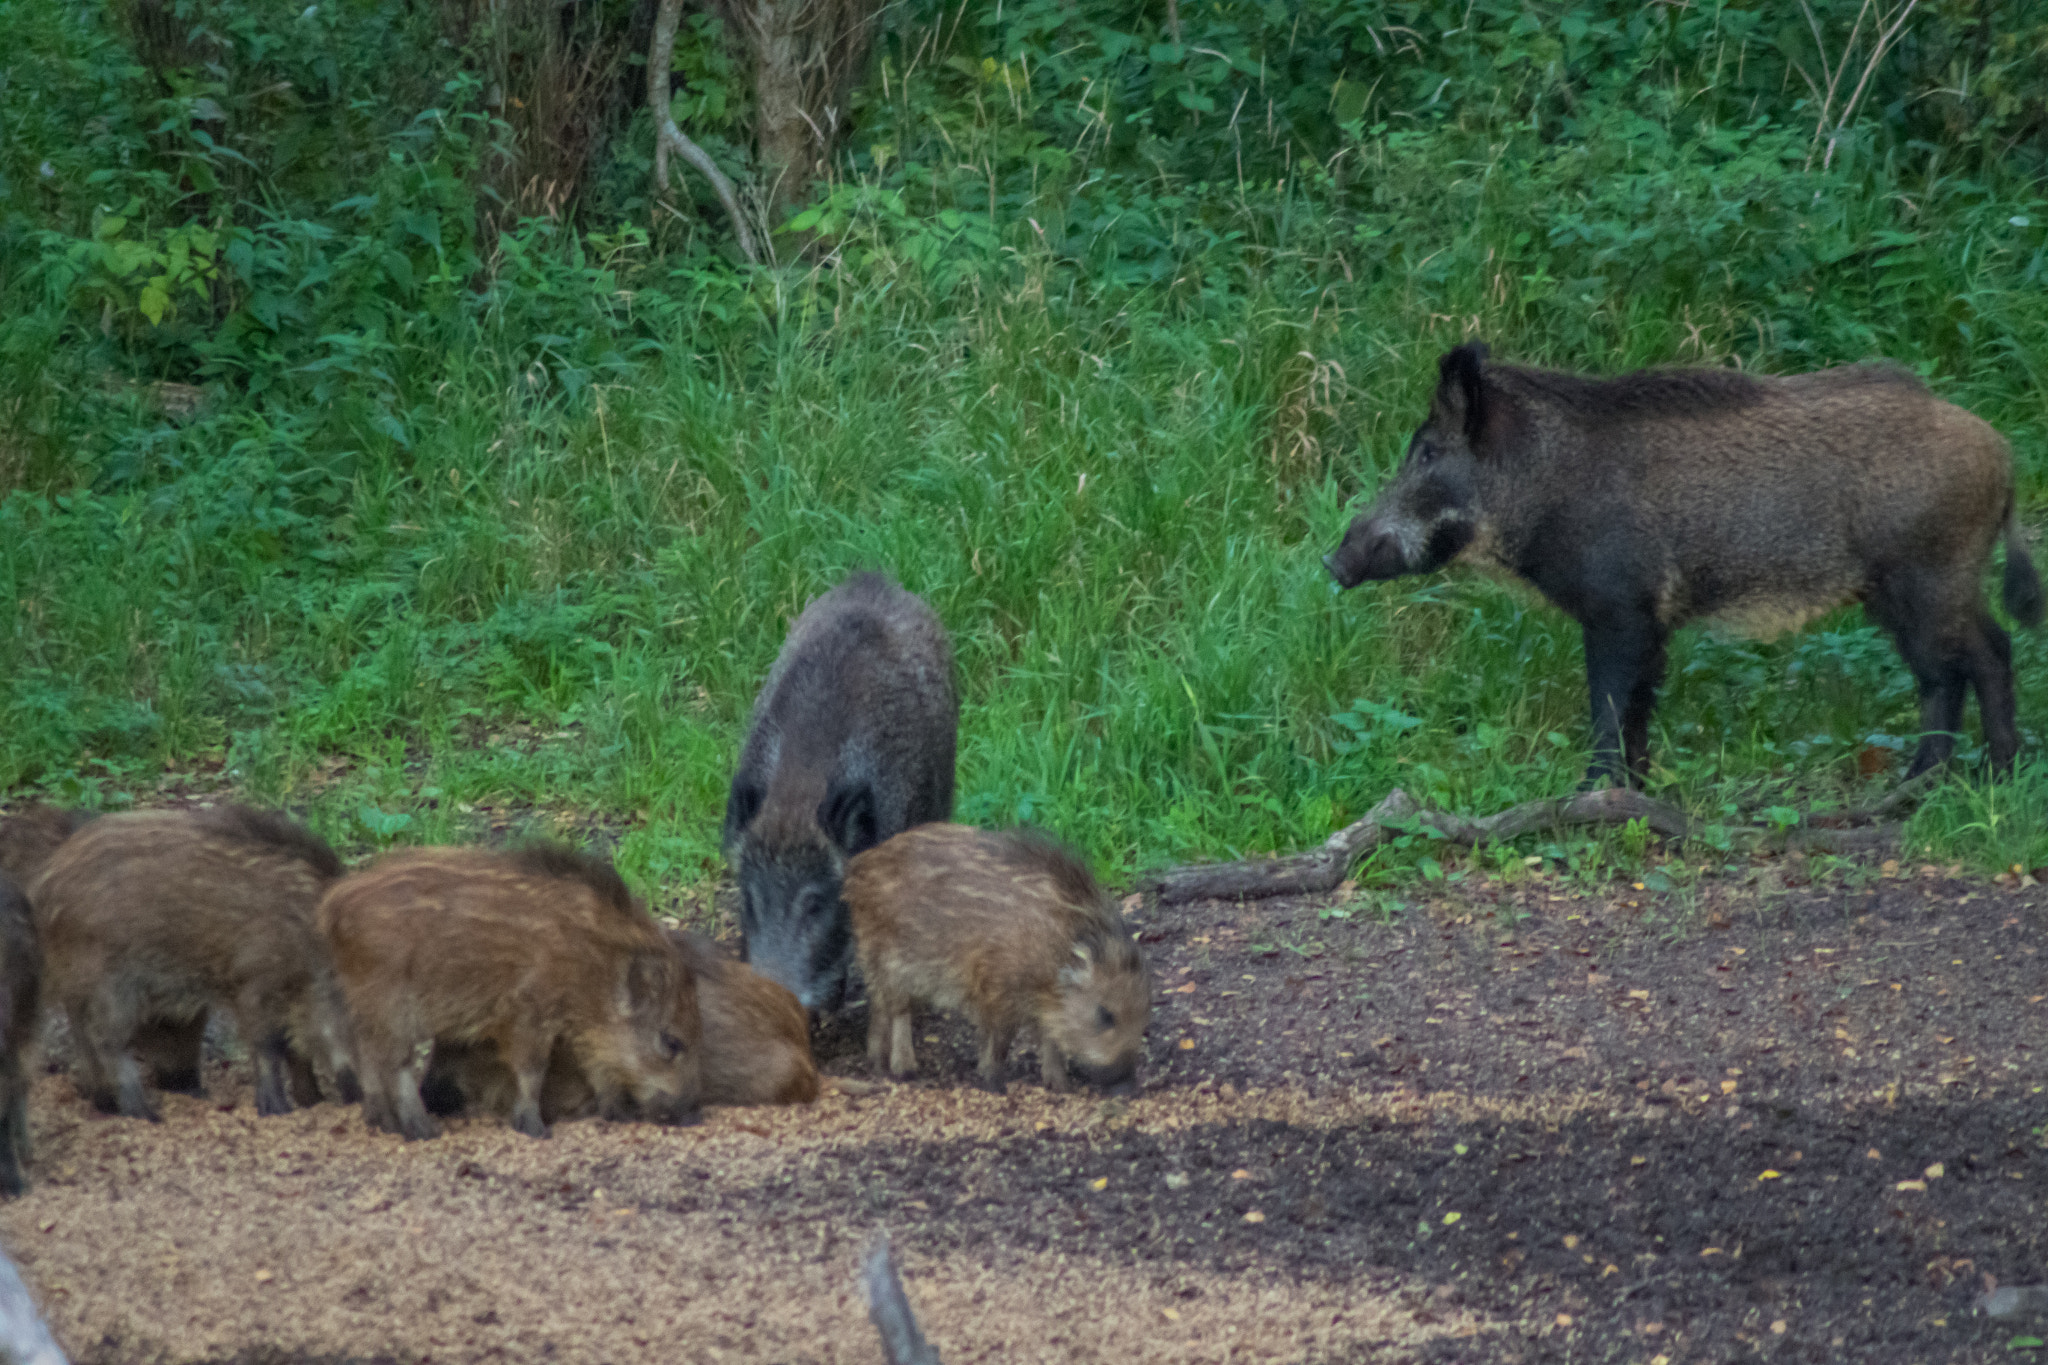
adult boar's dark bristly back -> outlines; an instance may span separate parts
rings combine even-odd
[[[951,817],[958,710],[948,636],[930,607],[881,574],[862,572],[811,602],[797,619],[755,705],[752,726],[732,784],[724,829],[726,847],[737,863],[744,956],[755,969],[793,992],[808,1010],[831,1010],[839,1004],[853,950],[847,911],[839,896],[845,860],[913,826]]]
[[[1769,636],[1854,600],[1891,634],[1920,687],[1922,736],[1910,773],[1944,762],[1954,748],[1968,686],[1976,689],[1992,768],[2008,772],[2018,744],[2009,638],[1988,612],[1980,580],[1995,541],[2005,541],[2004,605],[2025,626],[2041,622],[2043,593],[2017,524],[2010,450],[1985,421],[1930,394],[1914,374],[1884,362],[1767,378],[1718,369],[1647,371],[1606,380],[1486,361],[1486,347],[1472,342],[1444,355],[1430,414],[1411,440],[1403,466],[1324,562],[1340,586],[1434,570],[1457,559],[1507,570],[1530,582],[1583,627],[1595,749],[1589,780],[1640,781],[1648,771],[1647,732],[1671,632],[1690,620],[1712,616]]]

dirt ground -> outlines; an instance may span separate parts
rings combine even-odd
[[[919,1082],[827,1096],[807,1110],[719,1110],[690,1130],[575,1122],[539,1143],[481,1121],[409,1146],[336,1105],[258,1121],[243,1065],[216,1062],[208,1100],[166,1096],[162,1126],[93,1115],[57,1073],[38,1082],[32,1192],[0,1210],[0,1233],[76,1361],[878,1362],[854,1275],[872,1234],[891,1232],[912,1302],[946,1361],[1660,1362],[1989,1360],[2048,1322],[1972,1316],[1983,1274],[2012,1285],[2048,1282],[2044,928],[2048,892],[1908,869],[1792,891],[1708,888],[1683,914],[1639,891],[1580,898],[1544,882],[1459,889],[1396,925],[1327,919],[1299,900],[1136,909],[1159,987],[1144,1088],[1131,1099],[1047,1095],[1024,1056],[1005,1095],[972,1088],[973,1040],[959,1025],[932,1019]],[[820,1037],[827,1072],[863,1079],[858,1013]]]

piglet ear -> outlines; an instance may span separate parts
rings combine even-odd
[[[1487,414],[1482,372],[1482,364],[1490,352],[1485,343],[1475,340],[1452,349],[1441,358],[1439,368],[1440,377],[1434,405],[1460,423],[1470,445],[1476,448],[1486,424]]]

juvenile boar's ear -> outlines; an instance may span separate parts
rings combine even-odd
[[[618,1002],[620,1013],[629,1016],[640,1015],[658,1000],[666,975],[663,963],[655,953],[639,952],[628,959],[620,983]]]
[[[1443,410],[1460,418],[1469,444],[1476,448],[1485,427],[1487,416],[1481,364],[1489,353],[1485,343],[1473,340],[1448,352],[1440,359],[1440,380],[1435,403]]]
[[[872,788],[864,781],[843,782],[835,778],[818,810],[817,817],[821,829],[849,858],[878,843],[878,823],[875,811]]]

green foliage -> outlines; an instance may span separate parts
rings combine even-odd
[[[1569,788],[1585,765],[1584,685],[1574,632],[1524,593],[1459,576],[1333,591],[1317,561],[1421,418],[1436,354],[1475,331],[1505,354],[1596,370],[1683,359],[1789,370],[1886,352],[2010,433],[2031,491],[2048,441],[2048,195],[2031,135],[2043,127],[2039,21],[2010,3],[1937,3],[1886,61],[1832,157],[1816,154],[1815,33],[1769,7],[1358,0],[1187,5],[1176,42],[1161,11],[1112,0],[893,10],[840,163],[777,237],[796,264],[743,271],[702,204],[653,205],[650,128],[611,106],[573,193],[530,200],[522,176],[563,122],[508,95],[513,46],[593,73],[630,5],[590,5],[567,40],[507,8],[503,25],[459,31],[431,4],[175,0],[178,33],[146,41],[116,25],[119,8],[0,2],[0,39],[38,58],[8,67],[0,99],[0,591],[0,784],[112,803],[203,757],[265,795],[313,800],[323,829],[361,845],[455,836],[465,809],[624,814],[628,868],[673,884],[705,877],[746,708],[797,609],[849,569],[883,565],[928,597],[955,633],[965,700],[961,817],[1051,824],[1116,868],[1313,843],[1400,784],[1420,799],[1474,812]],[[1912,683],[1878,632],[1851,612],[1767,647],[1703,631],[1681,637],[1659,722],[1657,783],[1709,822],[1864,796],[1868,759],[1911,748]],[[1408,832],[1360,872],[1382,908],[1401,884],[1544,864],[1589,880],[1656,861],[1644,830],[1621,829],[1470,856]],[[2032,773],[2010,788],[1947,790],[1913,828],[1923,847],[1983,863],[2035,865]],[[719,28],[696,19],[679,44],[676,113],[724,164],[743,170],[750,96]],[[2048,713],[2037,636],[2019,639],[2023,724]],[[1826,51],[1840,53],[1855,5],[1816,5]],[[162,380],[205,390],[196,413],[170,412]]]

